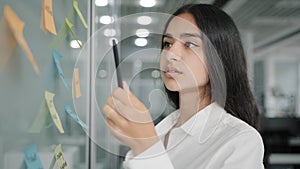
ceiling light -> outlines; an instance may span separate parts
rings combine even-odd
[[[107,6],[108,4],[108,0],[95,0],[95,5],[98,6]]]
[[[78,49],[76,48],[80,48],[81,45],[82,47],[82,42],[79,40],[72,40],[70,43],[70,47],[73,48]],[[80,44],[80,45],[79,46],[79,44]]]
[[[151,7],[155,6],[156,2],[155,0],[140,0],[140,5],[144,7]]]
[[[116,30],[114,29],[110,29],[108,28],[104,30],[104,35],[107,37],[112,37],[116,35]]]
[[[147,39],[143,38],[137,38],[135,41],[135,45],[141,47],[148,45],[147,44]]]
[[[136,31],[136,35],[139,37],[148,37],[150,33],[148,29],[137,29]]]
[[[152,18],[148,16],[141,16],[137,18],[137,22],[142,25],[148,25],[152,22]]]
[[[105,15],[106,16],[101,16],[99,20],[101,22],[99,23],[105,24],[109,24],[113,22],[113,18],[109,16]]]

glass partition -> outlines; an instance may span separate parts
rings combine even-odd
[[[15,168],[26,168],[37,167],[49,168],[55,154],[55,150],[59,151],[59,145],[61,145],[63,157],[67,164],[68,168],[87,168],[88,162],[86,157],[87,153],[87,137],[82,126],[76,120],[76,115],[73,104],[72,87],[73,70],[78,56],[81,50],[79,45],[87,40],[87,33],[88,29],[84,25],[75,9],[74,4],[77,4],[83,17],[86,22],[88,13],[87,2],[83,1],[66,1],[2,0],[0,3],[0,16],[1,20],[0,37],[0,101],[0,168],[8,169]],[[57,161],[54,168],[60,165]]]

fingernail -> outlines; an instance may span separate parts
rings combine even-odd
[[[122,81],[124,90],[128,92],[130,91],[130,90],[126,82],[124,81]]]

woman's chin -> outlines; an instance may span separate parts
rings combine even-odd
[[[170,91],[171,91],[175,92],[180,90],[177,84],[165,84],[166,88]]]

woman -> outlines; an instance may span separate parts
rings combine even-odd
[[[124,163],[124,168],[137,169],[152,169],[156,168],[171,169],[225,169],[229,168],[258,169],[264,168],[262,163],[264,150],[261,137],[256,130],[258,126],[259,113],[249,86],[245,57],[237,28],[231,18],[224,12],[211,5],[197,4],[191,4],[182,7],[176,11],[167,24],[163,35],[162,48],[160,59],[161,74],[169,97],[177,109],[154,127],[150,114],[147,109],[130,91],[126,83],[123,84],[124,89],[117,88],[107,100],[106,104],[101,110],[107,117],[107,123],[112,132],[118,139],[131,148]]]

